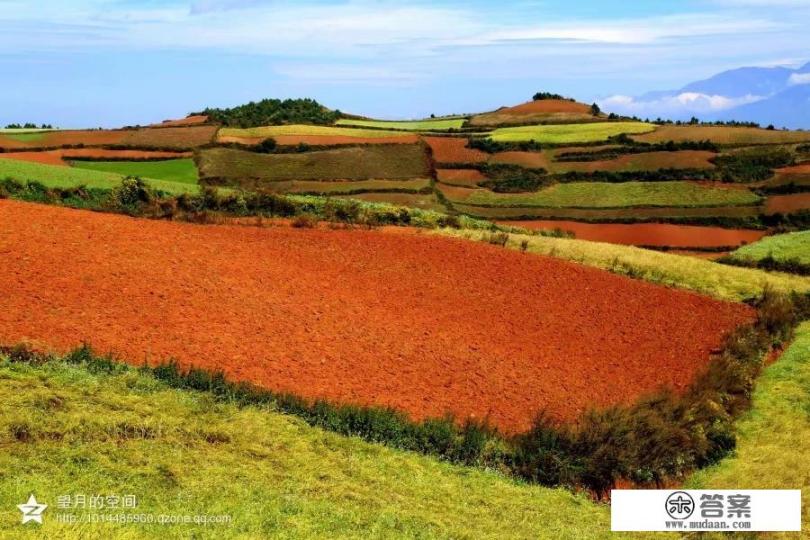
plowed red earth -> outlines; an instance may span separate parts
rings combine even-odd
[[[432,151],[434,160],[438,163],[481,163],[487,161],[488,154],[476,149],[471,149],[466,147],[468,141],[464,138],[444,137],[424,137],[425,142],[429,145]]]
[[[452,412],[459,418],[486,418],[507,433],[526,430],[536,412],[545,408],[556,418],[569,420],[587,408],[628,402],[665,384],[682,390],[705,365],[724,333],[753,316],[750,308],[645,283],[563,261],[524,254],[490,245],[412,232],[208,226],[146,220],[0,200],[0,343],[30,342],[63,351],[86,340],[102,351],[113,351],[134,364],[177,358],[182,364],[221,369],[230,377],[309,397],[397,407],[417,419]]]
[[[799,193],[797,194],[769,196],[766,203],[766,214],[783,213],[790,213],[810,209],[810,193]]]
[[[686,248],[709,247],[734,247],[754,242],[764,237],[768,231],[667,224],[651,223],[623,224],[595,224],[572,221],[540,220],[528,221],[503,221],[502,224],[534,229],[560,229],[574,232],[578,239],[627,245]]]

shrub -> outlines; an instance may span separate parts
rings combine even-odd
[[[301,214],[293,219],[291,225],[295,228],[313,228],[317,227],[318,222],[316,217],[310,214]]]

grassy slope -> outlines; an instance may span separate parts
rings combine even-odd
[[[21,142],[32,142],[42,140],[48,130],[41,130],[37,131],[31,130],[20,131],[10,130],[2,130],[0,133],[7,138]]]
[[[789,259],[797,259],[803,264],[810,264],[810,230],[777,235],[766,237],[759,241],[742,247],[733,252],[732,257],[739,259],[759,260],[771,255],[776,261],[783,261]]]
[[[795,341],[777,362],[766,369],[760,378],[753,396],[753,408],[737,422],[738,446],[734,456],[713,467],[696,473],[690,480],[687,487],[695,489],[733,489],[743,487],[749,489],[803,489],[803,526],[807,530],[810,519],[810,462],[807,458],[810,445],[810,322],[805,322],[798,329]],[[786,534],[779,537],[796,537]]]
[[[565,207],[584,208],[611,208],[641,206],[671,206],[688,207],[745,205],[758,203],[762,199],[750,191],[708,187],[685,181],[674,181],[670,182],[634,182],[614,183],[578,182],[557,184],[537,192],[516,194],[495,193],[488,190],[478,190],[470,193],[469,197],[460,202],[473,205]]]
[[[357,129],[349,127],[342,127],[311,125],[280,125],[241,129],[237,128],[223,128],[218,132],[218,137],[270,137],[286,135],[307,135],[340,136],[366,138],[402,136],[408,136],[407,133],[374,129]]]
[[[85,368],[56,362],[37,367],[0,361],[0,447],[0,537],[57,538],[163,538],[248,538],[274,537],[295,538],[496,538],[505,533],[514,538],[609,538],[609,510],[564,490],[518,484],[494,473],[458,467],[418,455],[396,451],[317,430],[292,417],[265,410],[214,403],[207,395],[165,388],[162,384],[129,368],[116,374],[92,374]],[[232,514],[233,525],[181,526],[95,524],[78,526],[60,525],[54,518],[59,494],[135,494],[139,499],[138,513],[175,514]],[[45,526],[21,528],[16,507],[32,493],[51,507],[45,512]]]
[[[760,295],[766,283],[778,291],[791,291],[810,292],[810,278],[752,269],[728,266],[705,260],[627,246],[578,240],[512,234],[506,247],[519,250],[520,241],[526,240],[529,252],[561,258],[662,284],[684,288],[719,298],[737,301]],[[437,233],[458,237],[463,237],[475,240],[487,240],[487,232],[443,229]]]
[[[415,131],[424,130],[440,130],[457,129],[461,128],[465,121],[465,118],[453,118],[449,119],[429,119],[414,121],[392,121],[342,119],[337,121],[337,125],[382,128],[388,128],[402,130],[411,130]]]
[[[48,187],[73,187],[83,185],[87,187],[108,188],[118,185],[123,177],[119,174],[78,168],[66,167],[3,159],[0,163],[0,178],[11,178],[21,182],[32,181],[37,181]],[[155,179],[148,179],[149,184],[158,189],[171,193],[193,192],[197,190],[197,186],[186,183],[173,182]]]
[[[624,133],[637,134],[653,131],[656,127],[655,125],[641,122],[601,122],[595,123],[548,125],[525,126],[495,129],[490,136],[494,141],[513,142],[534,140],[540,142],[560,144],[569,143],[579,143],[603,141],[609,137]]]
[[[72,166],[76,168],[120,174],[126,176],[139,176],[143,178],[158,179],[173,182],[197,184],[198,180],[198,175],[196,167],[192,159],[173,159],[157,161],[134,161],[130,162],[122,161],[73,161]]]

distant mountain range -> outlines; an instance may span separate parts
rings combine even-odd
[[[677,90],[649,92],[637,97],[613,96],[599,101],[600,107],[609,112],[653,118],[661,117],[676,120],[684,120],[695,116],[702,120],[731,120],[756,122],[760,124],[795,129],[810,129],[810,62],[797,69],[782,67],[747,67],[726,71],[704,80],[691,83]]]

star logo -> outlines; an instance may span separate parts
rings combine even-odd
[[[48,506],[47,504],[42,504],[38,503],[34,495],[32,493],[27,502],[23,504],[17,505],[18,509],[22,512],[22,524],[25,524],[31,521],[41,524],[43,523],[43,513]]]

